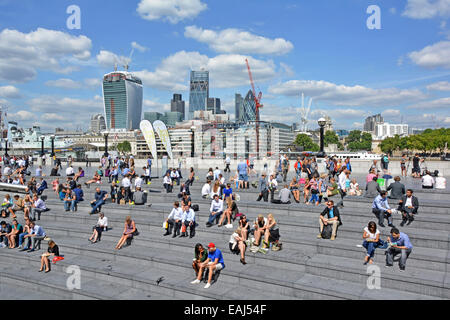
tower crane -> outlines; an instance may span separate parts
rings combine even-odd
[[[264,107],[263,106],[260,102],[262,97],[262,92],[260,91],[257,97],[255,87],[248,59],[245,59],[247,67],[253,94],[255,103],[255,107],[256,125],[256,147],[257,159],[259,159],[259,136],[260,118],[259,109]]]

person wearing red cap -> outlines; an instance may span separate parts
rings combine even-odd
[[[204,262],[200,264],[200,268],[197,279],[191,282],[191,284],[197,284],[201,282],[202,275],[205,268],[208,268],[209,272],[208,277],[208,281],[204,288],[206,289],[210,287],[212,279],[213,273],[221,270],[225,268],[222,252],[218,249],[216,247],[214,243],[209,243],[208,248],[209,254],[208,252],[208,257]]]

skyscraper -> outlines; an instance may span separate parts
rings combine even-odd
[[[212,111],[213,114],[221,114],[221,109],[220,98],[207,98],[206,105],[206,111]]]
[[[107,129],[124,129],[131,130],[138,129],[140,124],[142,113],[143,91],[142,81],[128,72],[122,71],[114,71],[104,76],[103,81],[103,92],[106,121],[106,125]]]
[[[182,95],[180,94],[175,94],[174,93],[173,98],[171,101],[171,112],[178,112],[182,114],[182,120],[186,119],[185,118],[185,101],[182,100]]]
[[[375,132],[376,126],[377,124],[385,122],[381,114],[375,114],[377,115],[370,116],[365,119],[363,130],[369,132]]]
[[[243,99],[241,94],[236,93],[235,96],[235,122],[239,122],[240,120],[241,115],[243,112]]]
[[[190,78],[190,86],[189,109],[189,120],[193,119],[193,115],[194,111],[205,110],[206,101],[209,96],[209,71],[191,71]]]
[[[94,133],[98,133],[106,129],[105,117],[101,114],[96,114],[91,117],[91,122],[90,131]]]
[[[253,91],[249,90],[242,104],[242,110],[243,112],[239,114],[240,118],[239,117],[239,122],[247,123],[251,121],[256,121],[256,110],[255,97],[252,92]]]

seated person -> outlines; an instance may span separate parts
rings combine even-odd
[[[115,248],[116,250],[120,250],[127,240],[131,240],[136,233],[137,229],[136,228],[135,222],[131,219],[131,216],[127,216],[125,222],[124,230],[120,239]]]
[[[86,182],[85,181],[85,185],[89,187],[91,185],[89,184],[96,183],[100,183],[101,181],[101,176],[96,172],[93,177],[94,178],[90,180]]]
[[[110,190],[111,199],[112,203],[115,203],[117,199],[119,190],[118,191],[118,187],[115,181],[111,183]]]
[[[232,205],[227,207],[227,208],[221,216],[220,221],[219,219],[218,227],[220,227],[222,226],[225,219],[226,218],[228,223],[225,226],[225,228],[232,228],[232,225],[231,220],[233,220],[233,222],[236,218],[236,216],[239,212],[237,205],[235,201],[232,201],[231,204]]]
[[[84,201],[84,193],[82,189],[80,184],[78,184],[74,190],[73,188],[73,192],[76,196],[76,202],[78,203]]]
[[[400,225],[401,226],[403,227],[406,222],[408,221],[407,225],[411,224],[414,220],[414,214],[415,216],[418,212],[419,204],[418,198],[414,196],[413,195],[413,191],[412,189],[408,189],[405,196],[403,196],[399,203],[399,208],[402,213],[402,221]]]
[[[279,191],[279,199],[274,199],[271,201],[272,203],[281,204],[288,204],[292,203],[290,201],[291,192],[288,188],[288,185],[285,185],[284,188]]]
[[[359,185],[356,180],[357,179],[352,179],[350,183],[350,186],[348,190],[348,194],[352,196],[360,196],[362,195],[362,191],[359,186]]]
[[[75,174],[74,170],[72,166],[69,166],[66,170],[66,175],[67,177],[71,177],[75,176]]]
[[[213,199],[211,203],[210,211],[210,215],[208,220],[206,224],[207,227],[211,227],[213,225],[214,221],[216,221],[216,225],[219,221],[220,217],[223,213],[224,209],[223,208],[223,200],[219,199],[219,195],[215,194]]]
[[[25,207],[25,205],[24,200],[20,198],[20,196],[16,194],[15,196],[14,194],[13,206],[8,208],[8,209],[11,214],[13,219],[16,219],[16,215],[15,213],[19,211],[24,211]]]
[[[290,191],[291,191],[295,201],[298,203],[299,203],[300,196],[299,183],[298,183],[296,178],[294,176],[289,186]]]
[[[245,259],[246,243],[244,238],[242,235],[242,231],[239,227],[230,237],[229,246],[231,252],[235,254],[240,254],[240,262],[244,265],[246,264]]]
[[[1,221],[0,226],[0,247],[7,247],[9,246],[8,235],[11,233],[12,229],[11,225],[5,222],[6,221]]]
[[[101,240],[101,236],[103,231],[107,231],[108,225],[108,220],[104,215],[104,213],[100,213],[99,216],[99,218],[96,225],[93,228],[93,233],[89,239],[92,243],[96,243],[96,242]]]
[[[201,193],[203,199],[207,199],[210,196],[211,192],[211,180],[207,180],[205,184],[203,185]]]
[[[39,271],[41,273],[44,269],[44,265],[45,267],[45,273],[46,273],[50,272],[51,268],[50,267],[50,260],[54,257],[60,257],[59,248],[52,239],[48,243],[48,248],[47,253],[42,254],[41,259],[41,265]]]
[[[199,243],[197,243],[195,247],[195,249],[194,253],[195,253],[193,261],[192,266],[195,272],[196,277],[200,276],[199,275],[200,268],[200,264],[204,263],[208,256],[208,254],[204,247]],[[200,280],[202,280],[203,276],[204,275],[201,275]]]
[[[442,173],[439,173],[438,171],[435,181],[435,188],[438,189],[446,189],[446,179],[447,178],[443,177]]]
[[[136,191],[133,194],[133,201],[135,205],[144,205],[147,201],[147,193],[142,191],[140,187],[136,187]]]
[[[64,207],[66,212],[70,211],[75,212],[76,200],[76,196],[70,189],[66,189],[66,195],[64,199]]]
[[[95,199],[91,202],[92,211],[91,209],[90,215],[91,215],[97,212],[100,212],[101,210],[102,205],[106,203],[105,202],[108,197],[108,193],[105,191],[101,191],[100,188],[96,188],[96,192],[94,195]]]
[[[42,227],[36,225],[34,221],[30,222],[30,230],[28,234],[23,237],[28,240],[28,242],[24,249],[20,251],[24,251],[28,250],[30,252],[36,251],[38,243],[46,237],[46,234]]]
[[[391,236],[387,239],[389,246],[386,252],[386,266],[393,266],[394,258],[396,255],[401,254],[401,257],[399,261],[399,266],[400,270],[404,271],[406,266],[406,261],[412,251],[413,247],[408,236],[405,233],[401,232],[396,228],[391,228]]]
[[[382,191],[374,200],[372,204],[372,211],[376,216],[377,217],[379,222],[378,221],[379,226],[384,227],[385,227],[383,223],[385,218],[388,220],[388,226],[393,227],[394,227],[393,223],[392,212],[387,200],[387,193],[386,191]]]
[[[177,201],[173,203],[173,208],[167,219],[166,218],[167,225],[166,234],[165,232],[164,236],[170,235],[173,229],[173,238],[180,234],[181,224],[182,224],[183,212],[178,201]]]
[[[197,279],[191,282],[191,284],[196,284],[200,283],[203,274],[203,270],[207,268],[209,272],[208,275],[208,281],[204,288],[206,289],[210,287],[212,279],[214,273],[224,269],[225,267],[222,252],[218,249],[216,249],[215,243],[209,243],[208,248],[209,252],[208,257],[204,262],[200,264],[200,268],[198,274]]]
[[[83,178],[85,175],[85,174],[84,170],[80,167],[79,166],[78,171],[74,176],[74,180],[77,181],[78,181],[79,178]]]
[[[261,214],[259,214],[256,220],[255,220],[253,228],[254,238],[253,246],[258,247],[259,247],[260,243],[260,239],[264,236],[268,225],[268,219],[266,218]]]
[[[19,236],[23,231],[23,227],[20,225],[16,219],[13,219],[11,227],[11,232],[6,235],[8,239],[9,244],[9,248],[14,249],[16,246],[17,241]]]
[[[381,194],[382,189],[381,191],[379,184],[377,182],[378,178],[376,177],[377,176],[373,177],[372,181],[368,182],[366,186],[366,191],[364,197],[371,198],[373,198]]]
[[[425,171],[425,175],[422,178],[422,188],[425,189],[433,189],[433,187],[435,184],[434,178],[432,177],[431,176],[429,170]]]
[[[379,247],[384,245],[384,243],[380,238],[380,232],[377,228],[376,224],[374,221],[370,221],[367,226],[368,227],[364,228],[363,237],[364,241],[362,245],[367,250],[367,254],[364,261],[364,265],[368,264],[373,264],[373,258],[375,253],[375,249]]]
[[[50,175],[51,176],[60,176],[60,174],[58,172],[58,167],[53,167],[55,168],[52,168]]]
[[[36,191],[38,195],[43,195],[41,194],[45,191],[44,190],[48,189],[48,186],[46,181],[42,178],[41,177],[39,186],[37,186],[37,190]]]
[[[195,218],[195,214],[194,210],[189,206],[191,205],[185,205],[183,208],[182,226],[184,225],[186,231],[188,226],[190,229],[190,233],[189,237],[191,238],[195,236],[195,229],[196,225]],[[187,231],[183,232],[182,233],[180,237],[187,237]]]
[[[277,252],[280,248],[281,250],[281,245],[279,242],[280,235],[279,232],[279,227],[276,222],[273,216],[273,214],[268,214],[267,221],[267,225],[265,229],[263,244],[262,248],[261,248],[263,253],[267,252],[270,246],[270,243],[273,243],[273,250]]]
[[[337,232],[338,226],[342,225],[340,214],[338,209],[335,205],[334,207],[334,201],[330,199],[327,203],[327,207],[324,209],[319,218],[320,229],[320,233],[318,234],[317,238],[322,238],[322,232],[325,225],[331,225],[332,227],[332,232],[330,240],[335,240],[335,239]]]
[[[32,220],[35,221],[36,221],[36,213],[37,215],[38,220],[40,220],[40,217],[43,212],[49,211],[49,209],[47,208],[45,203],[43,199],[36,194],[34,194],[33,197],[33,201],[31,210]]]
[[[394,178],[394,182],[390,184],[386,190],[387,191],[391,191],[389,198],[392,199],[401,199],[404,195],[406,191],[405,190],[405,185],[400,182],[401,178],[398,176],[397,176]]]
[[[164,178],[163,181],[163,185],[166,190],[166,193],[171,193],[173,188],[173,183],[169,173],[167,173]]]

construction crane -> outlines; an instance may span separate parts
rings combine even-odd
[[[259,109],[264,107],[263,106],[260,102],[262,97],[262,92],[260,91],[257,97],[255,87],[250,67],[249,63],[247,59],[245,59],[251,84],[253,96],[254,96],[255,104],[256,127],[256,147],[257,159],[259,159],[259,132],[260,120]]]
[[[310,111],[312,102],[312,98],[310,98],[308,105],[308,107],[305,107],[304,102],[304,93],[302,93],[301,98],[301,111],[300,109],[301,117],[301,122],[303,126],[302,128],[303,132],[307,133],[307,125],[309,121],[308,118]]]

